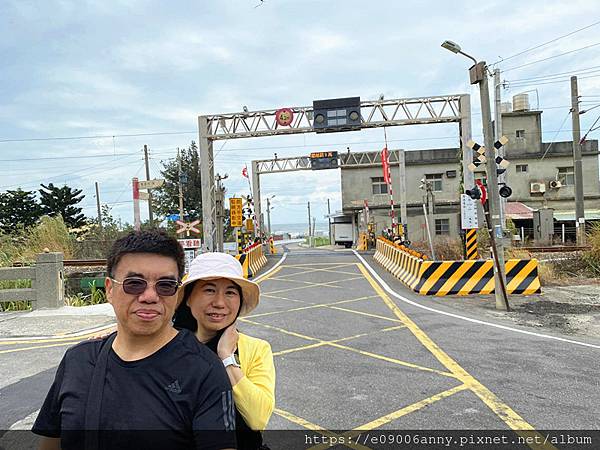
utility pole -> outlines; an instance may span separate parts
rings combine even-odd
[[[495,127],[495,139],[498,140],[502,137],[503,133],[502,124],[501,97],[501,92],[500,69],[494,69],[494,89],[495,97],[494,95]],[[506,208],[507,198],[501,197],[500,200],[500,221],[503,230],[506,230],[506,218],[505,212]],[[507,171],[497,176],[499,184],[506,183],[507,181]],[[505,148],[503,145],[498,151],[498,156],[504,158],[505,154]]]
[[[312,241],[311,236],[312,238],[311,229],[312,229],[311,218],[310,201],[308,201],[308,237],[309,247],[312,247]]]
[[[216,203],[216,237],[217,251],[223,252],[224,246],[224,232],[223,228],[224,216],[224,197],[225,189],[221,181],[227,178],[227,175],[222,176],[217,173],[215,180],[217,184],[216,185],[215,199]]]
[[[328,197],[327,201],[328,215],[328,229],[329,243],[331,246],[333,242],[332,238],[331,219],[330,215],[331,215],[330,203],[330,199]]]
[[[133,201],[134,213],[134,229],[139,232],[141,229],[140,206],[139,205],[140,198],[139,200],[139,181],[137,177],[132,178]]]
[[[97,207],[98,221],[100,230],[102,230],[103,226],[102,224],[101,207],[99,195],[99,187],[98,182],[95,182],[96,199]]]
[[[184,221],[183,216],[183,184],[181,181],[181,156],[179,153],[179,147],[177,147],[177,179],[179,187],[179,220]]]
[[[579,104],[578,85],[576,76],[571,76],[571,104],[573,139],[573,153],[574,167],[575,189],[575,201],[576,213],[575,215],[577,235],[577,245],[584,245],[586,237],[585,232],[584,198],[583,185],[582,157]]]
[[[470,68],[471,84],[479,84],[484,139],[486,162],[489,218],[490,232],[495,235],[491,236],[492,250],[495,254],[495,289],[496,309],[509,310],[508,299],[506,291],[504,253],[502,238],[502,226],[500,222],[500,201],[495,151],[492,124],[487,69],[486,61],[480,61]]]
[[[399,166],[400,199],[401,207],[400,216],[401,214],[400,222],[402,225],[403,240],[405,241],[408,240],[407,227],[408,220],[407,219],[407,203],[406,186],[405,155],[405,151],[401,149],[402,150],[398,150]]]
[[[270,210],[271,212],[270,202],[271,198],[269,197],[268,196],[266,200],[267,204],[267,217],[268,233],[269,237],[271,234],[271,229]]]
[[[144,145],[144,154],[145,162],[146,180],[150,182],[150,173],[148,153],[148,149],[147,145]],[[152,202],[152,198],[151,189],[148,189],[148,205],[149,221],[151,228],[153,225],[153,217]]]

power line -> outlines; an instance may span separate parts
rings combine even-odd
[[[551,78],[555,78],[559,76],[570,75],[576,75],[580,73],[590,72],[595,72],[600,70],[600,66],[594,66],[589,68],[579,69],[575,69],[571,71],[545,75],[541,75],[537,77],[526,78],[511,80],[505,80],[508,82],[533,81],[531,80],[543,80]]]
[[[600,24],[600,20],[587,26],[578,29],[543,43],[522,51],[516,54],[510,56],[506,58],[502,58],[491,65],[495,65],[501,62],[504,62],[510,59],[512,59],[521,55],[537,49],[554,42],[582,31],[597,25]]]
[[[591,48],[600,45],[600,42],[593,44],[562,53],[538,60],[534,61],[510,68],[502,70],[503,73],[525,67],[535,64],[562,56],[576,52]]]
[[[126,137],[160,136],[165,135],[172,135],[195,134],[198,132],[194,131],[181,131],[179,132],[164,132],[144,133],[126,134],[104,135],[73,136],[67,137],[55,137],[33,138],[9,139],[0,139],[0,143],[21,142],[53,141],[58,140],[72,140],[95,139],[105,138]]]
[[[569,116],[570,116],[571,112],[570,110],[565,117],[554,137],[552,140],[551,144],[550,144],[541,158],[542,161],[553,145],[555,141],[556,137],[557,137]]]
[[[512,87],[524,87],[542,85],[559,83],[563,83],[569,81],[571,77],[566,77],[566,78],[558,80],[541,82],[521,83],[516,83],[512,85]],[[589,76],[578,77],[579,80],[586,79],[596,78],[600,77],[600,73],[599,75],[595,75]],[[510,84],[508,85],[511,86]]]

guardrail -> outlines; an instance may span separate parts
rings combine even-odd
[[[51,308],[56,308],[64,306],[64,286],[63,257],[63,253],[43,253],[37,255],[35,265],[31,267],[18,267],[0,268],[0,281],[31,280],[31,288],[18,288],[0,289],[0,302],[25,301],[31,301],[32,305],[32,309]]]
[[[382,238],[378,238],[374,259],[412,290],[422,295],[434,295],[438,296],[451,295],[489,294],[494,292],[494,279],[493,262],[489,260],[441,261],[427,261],[424,255]],[[538,261],[534,259],[510,259],[505,262],[507,289],[508,294],[532,294],[541,292],[541,286],[538,274]]]

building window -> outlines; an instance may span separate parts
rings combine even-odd
[[[386,183],[385,182],[383,177],[373,177],[375,178],[371,178],[372,182],[372,190],[373,194],[387,194],[388,192],[388,187]]]
[[[569,185],[573,186],[575,183],[574,174],[574,170],[573,166],[569,166],[571,167],[559,167],[558,170],[557,179],[564,185]]]
[[[516,172],[519,173],[527,173],[528,171],[528,165],[526,164],[517,164],[516,167]]]
[[[525,137],[525,130],[516,130],[516,138],[519,138],[524,139]]]
[[[435,219],[435,234],[438,235],[449,235],[449,219]]]
[[[426,174],[426,181],[427,181],[432,184],[431,185],[432,191],[437,192],[441,192],[442,190],[442,174]]]

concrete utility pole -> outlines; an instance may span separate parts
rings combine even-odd
[[[308,201],[308,237],[309,247],[312,247],[312,238],[311,240],[312,235],[311,231],[312,229],[311,216],[310,204],[310,201]]]
[[[442,43],[442,47],[454,53],[463,55],[472,60],[474,64],[469,70],[470,84],[479,84],[482,115],[482,120],[486,161],[488,199],[486,208],[484,204],[493,252],[495,273],[495,288],[496,308],[502,310],[510,310],[506,288],[504,265],[504,253],[502,241],[502,226],[500,222],[500,202],[496,162],[491,115],[488,80],[488,69],[485,61],[478,62],[475,58],[463,52],[459,44],[447,40]]]
[[[328,233],[330,246],[333,242],[332,237],[331,220],[331,216],[330,218],[331,213],[330,204],[330,199],[327,199],[328,217]]]
[[[215,200],[216,202],[216,239],[217,251],[223,252],[224,246],[224,229],[223,225],[224,221],[224,197],[225,189],[221,181],[227,178],[227,175],[221,176],[218,172],[215,178],[216,184]]]
[[[148,205],[149,221],[151,228],[153,225],[153,219],[152,198],[151,189],[147,189],[148,195]],[[146,180],[150,182],[150,171],[149,166],[148,149],[147,145],[144,145],[144,154],[145,162]]]
[[[271,197],[267,197],[266,201],[267,203],[267,218],[268,234],[270,237],[271,233],[271,226],[270,213],[271,209],[270,204]]]
[[[491,233],[495,234],[491,238],[493,243],[492,247],[496,257],[495,274],[495,287],[496,309],[509,310],[507,294],[505,288],[505,273],[504,250],[502,240],[502,226],[500,220],[500,201],[495,150],[494,144],[487,73],[487,67],[485,61],[481,61],[470,68],[472,84],[479,83],[482,114],[482,120],[485,148],[488,197],[488,203]]]
[[[571,76],[571,104],[573,139],[573,153],[574,167],[575,189],[575,202],[576,212],[575,216],[577,235],[577,245],[584,245],[586,240],[585,229],[584,199],[583,184],[582,159],[581,137],[579,113],[579,100],[577,78],[576,76]]]
[[[408,239],[407,228],[407,206],[406,183],[405,158],[405,151],[401,149],[402,150],[398,150],[399,168],[400,201],[401,204],[400,221],[402,225],[404,235],[403,239],[406,240]]]
[[[96,199],[99,228],[102,230],[103,226],[102,224],[101,207],[99,195],[99,187],[98,182],[95,182]]]
[[[179,148],[177,148],[178,171],[178,180],[179,202],[179,220],[184,221],[184,212],[183,191],[183,187],[181,178],[182,172],[182,165],[180,153]]]
[[[494,95],[495,127],[495,140],[499,140],[503,136],[502,122],[501,99],[501,91],[500,70],[495,68],[494,73],[494,89],[495,97]],[[503,230],[506,230],[506,217],[505,212],[506,208],[507,198],[500,197],[500,220]],[[506,183],[507,181],[507,171],[497,176],[499,184]],[[503,145],[498,151],[498,155],[501,157],[505,157],[505,148]]]
[[[139,181],[137,177],[132,178],[133,201],[134,213],[134,229],[139,232],[141,229],[140,206],[139,205],[140,198],[139,200]]]

